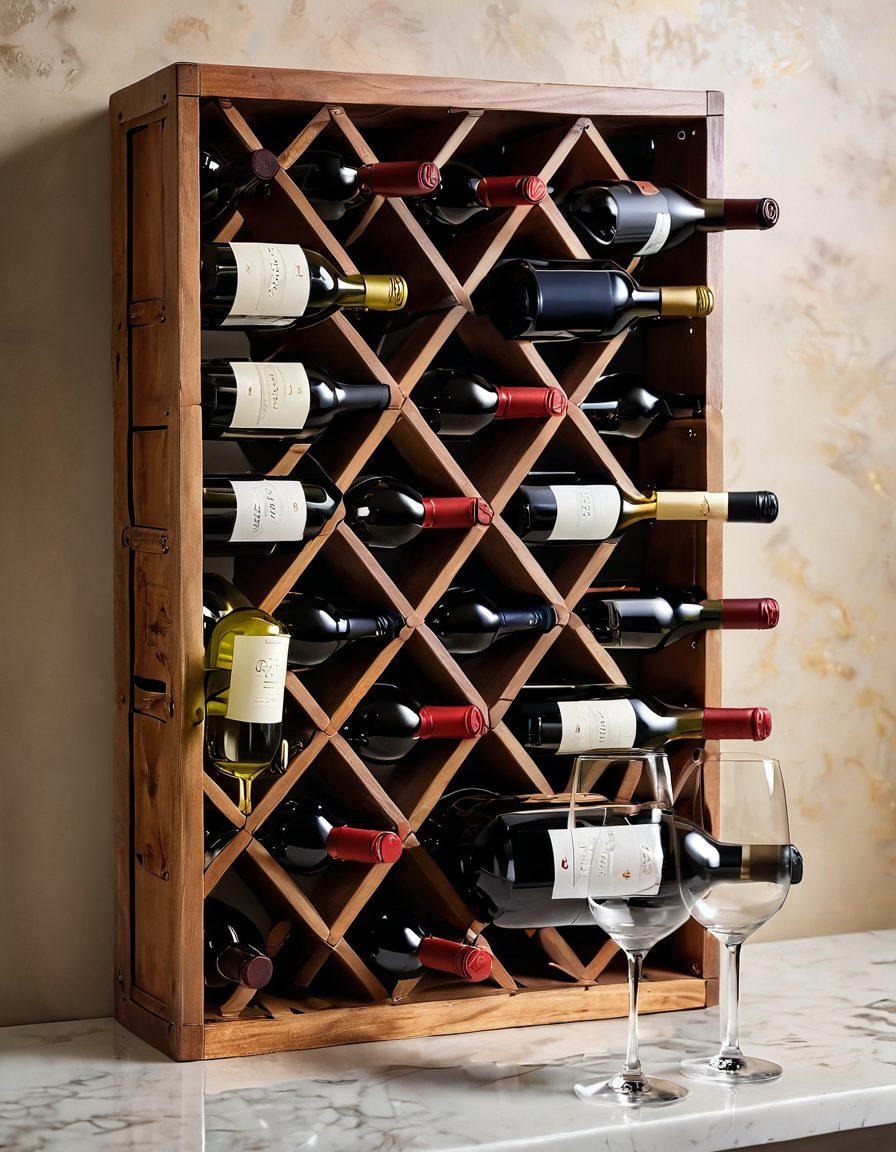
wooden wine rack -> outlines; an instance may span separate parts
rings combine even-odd
[[[630,493],[648,487],[721,488],[721,238],[696,237],[638,270],[646,283],[710,283],[716,296],[709,320],[657,323],[604,343],[551,345],[506,342],[471,310],[470,294],[503,254],[583,259],[587,254],[549,197],[541,205],[505,211],[445,249],[437,248],[402,201],[375,200],[332,230],[322,222],[286,170],[314,142],[360,158],[434,160],[505,145],[505,162],[563,189],[588,178],[623,178],[613,142],[634,128],[657,134],[656,182],[678,182],[700,195],[721,196],[722,102],[720,93],[530,84],[176,64],[112,97],[115,483],[117,963],[116,1016],[127,1027],[177,1060],[224,1056],[365,1040],[618,1016],[627,1010],[624,976],[614,945],[596,928],[499,933],[479,925],[415,836],[442,792],[460,779],[515,793],[551,792],[551,782],[501,721],[516,692],[537,669],[560,668],[593,682],[624,683],[623,671],[574,614],[578,599],[613,557],[613,544],[553,550],[541,565],[500,516],[517,485],[549,448],[592,476],[606,476]],[[201,133],[212,128],[239,148],[278,148],[283,167],[269,197],[248,199],[217,237],[299,242],[328,255],[346,271],[397,272],[407,277],[414,322],[398,331],[379,358],[360,325],[344,314],[282,337],[277,355],[318,364],[345,380],[388,382],[393,396],[388,410],[335,424],[311,451],[343,490],[367,466],[396,462],[430,495],[482,495],[497,512],[492,524],[460,532],[427,533],[395,553],[371,553],[339,518],[297,553],[238,564],[237,584],[264,609],[274,612],[288,590],[326,579],[346,607],[397,609],[409,625],[385,646],[362,642],[306,676],[288,676],[287,705],[316,731],[283,774],[258,778],[252,816],[241,817],[225,779],[203,770],[203,695],[198,154]],[[289,921],[304,945],[296,999],[239,992],[222,1009],[203,1006],[202,933],[203,897],[235,870],[276,921]],[[323,880],[292,880],[254,837],[265,820],[306,772],[355,822],[396,829],[406,848],[396,865],[332,867]],[[414,384],[452,341],[496,383],[562,386],[571,403],[563,419],[494,424],[459,453],[438,440],[414,407]],[[437,703],[476,702],[489,716],[489,730],[475,741],[430,742],[385,778],[364,765],[338,731],[371,684],[393,671]],[[425,908],[427,926],[492,949],[492,977],[474,986],[435,972],[388,990],[352,946],[352,925],[375,893]],[[547,636],[510,640],[474,660],[455,663],[425,623],[426,614],[468,562],[508,588],[548,599],[560,622]],[[577,406],[609,365],[630,362],[663,388],[705,395],[705,420],[675,421],[657,437],[619,450],[600,439]],[[715,948],[690,924],[657,949],[640,997],[645,1012],[716,1003]],[[636,561],[640,575],[721,595],[721,536],[718,525],[655,525]],[[637,683],[672,703],[719,705],[720,651],[716,633],[644,658]],[[204,870],[203,805],[212,805],[238,831]],[[273,466],[273,474],[287,475],[304,451],[294,447]]]

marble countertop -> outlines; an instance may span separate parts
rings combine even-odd
[[[577,1078],[618,1069],[625,1041],[625,1021],[579,1023],[188,1064],[172,1063],[107,1019],[0,1029],[0,1147],[22,1152],[55,1149],[239,1152],[305,1148],[320,1152],[446,1152],[536,1149],[570,1152],[667,1152],[670,1148],[711,1152],[841,1130],[896,1123],[896,930],[749,946],[744,950],[742,1032],[745,1051],[780,1061],[786,1072],[778,1082],[735,1091],[687,1081],[692,1095],[683,1103],[637,1116],[579,1101],[571,1091]],[[644,1016],[641,1023],[643,1064],[648,1072],[676,1078],[679,1057],[711,1050],[718,1037],[718,1009]]]

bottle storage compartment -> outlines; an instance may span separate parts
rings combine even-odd
[[[596,926],[515,930],[480,922],[426,848],[428,820],[443,795],[474,786],[509,795],[550,795],[568,784],[570,758],[530,755],[510,729],[507,712],[524,685],[563,676],[587,684],[632,685],[674,704],[720,704],[720,647],[714,633],[657,653],[617,659],[599,644],[575,610],[586,589],[611,578],[693,587],[720,596],[722,531],[717,524],[639,525],[616,543],[528,548],[513,529],[514,493],[532,470],[572,471],[633,496],[650,488],[721,488],[719,237],[698,237],[633,269],[643,283],[711,284],[717,312],[707,320],[662,321],[595,344],[505,342],[489,319],[475,315],[470,298],[495,263],[507,256],[580,260],[588,254],[556,204],[555,194],[584,181],[625,177],[681,183],[700,195],[720,193],[722,111],[716,95],[360,77],[336,74],[176,65],[113,97],[116,627],[117,1018],[178,1060],[625,1014],[626,998],[617,949]],[[234,783],[204,759],[201,490],[204,471],[297,478],[320,467],[343,495],[364,476],[391,476],[423,496],[482,502],[488,512],[443,530],[426,528],[400,548],[370,548],[348,500],[314,539],[264,555],[212,561],[256,607],[276,617],[293,595],[319,598],[340,612],[394,621],[387,634],[358,638],[318,664],[287,672],[284,764],[254,780],[252,812],[240,813]],[[408,307],[398,312],[335,312],[316,324],[227,335],[200,331],[198,155],[212,145],[226,163],[265,147],[279,157],[280,171],[202,235],[203,241],[303,244],[344,271],[401,275],[408,281]],[[200,360],[209,357],[298,362],[324,370],[340,384],[385,385],[389,401],[381,410],[338,415],[312,444],[258,439],[240,448],[202,439]],[[537,176],[549,189],[541,201],[488,212],[456,228],[428,223],[419,203],[374,193],[326,221],[293,177],[314,149],[338,153],[348,166],[404,161],[466,164],[479,174]],[[471,370],[498,388],[558,389],[569,404],[561,413],[492,422],[465,439],[442,438],[418,407],[431,369]],[[305,874],[278,863],[270,833],[285,804],[318,801],[354,828],[393,833],[402,843],[401,857],[380,862],[337,859]],[[705,402],[705,415],[673,421],[643,441],[602,437],[579,407],[602,375],[634,371],[666,391],[694,393]],[[203,996],[203,900],[211,895],[242,910],[256,923],[275,974],[266,986]],[[416,705],[482,715],[466,734],[418,740],[393,763],[368,758],[352,724],[372,691],[385,683]],[[480,981],[426,966],[408,977],[384,970],[370,954],[369,923],[384,911],[407,918],[435,937],[490,954],[490,973]],[[549,627],[506,634],[476,653],[452,655],[437,633],[437,607],[452,589],[478,589],[503,611],[537,603],[553,614]],[[717,1001],[714,951],[691,925],[663,944],[641,994],[645,1011],[702,1006]],[[686,752],[676,747],[671,762],[680,776]]]

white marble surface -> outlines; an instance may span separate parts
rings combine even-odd
[[[896,1123],[896,930],[762,944],[745,949],[743,1027],[745,1049],[780,1061],[786,1073],[777,1083],[732,1091],[693,1083],[686,1102],[642,1117],[584,1103],[573,1097],[572,1086],[579,1077],[618,1067],[624,1045],[624,1021],[584,1023],[412,1041],[399,1041],[186,1065],[175,1065],[106,1019],[0,1029],[0,1146],[19,1152],[84,1149],[234,1152],[306,1148],[321,1152],[445,1152],[534,1149],[591,1152],[711,1152],[827,1132]],[[709,1050],[718,1038],[718,1012],[710,1010],[649,1016],[642,1019],[643,1060],[647,1071],[676,1078],[679,1057]]]

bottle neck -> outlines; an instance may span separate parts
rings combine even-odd
[[[393,275],[340,274],[337,279],[336,299],[339,305],[345,308],[365,308],[378,311],[395,311],[403,309],[407,300],[407,283],[402,277]]]
[[[654,317],[663,314],[662,289],[658,288],[635,286],[631,292],[629,305],[627,311],[632,314],[645,317]]]
[[[485,719],[481,710],[476,705],[463,705],[459,706],[422,706],[419,711],[419,726],[416,735],[418,739],[471,739],[479,735],[485,727]]]
[[[257,949],[250,945],[242,943],[233,943],[222,950],[217,957],[217,970],[224,979],[248,988],[257,989],[264,987],[273,975],[273,966],[271,960]]]
[[[557,625],[557,615],[555,609],[550,605],[546,604],[532,608],[500,610],[499,614],[500,622],[496,636],[519,632],[547,632]]]
[[[710,199],[699,201],[704,210],[704,219],[697,225],[701,231],[735,230],[767,230],[777,223],[779,216],[778,203],[769,197],[755,199]]]
[[[352,640],[363,638],[395,638],[406,624],[404,617],[396,613],[387,613],[376,616],[348,615],[344,618],[345,632],[347,639]]]
[[[333,859],[366,863],[393,863],[400,857],[403,847],[400,838],[393,832],[354,828],[343,825],[331,828],[325,842],[326,851]]]
[[[391,397],[390,389],[385,384],[353,385],[342,384],[337,382],[334,386],[338,410],[342,412],[368,410],[379,411],[388,407]]]
[[[467,981],[476,982],[486,979],[491,973],[491,954],[484,949],[432,936],[424,936],[417,949],[417,955],[422,965],[428,968],[449,973]]]

